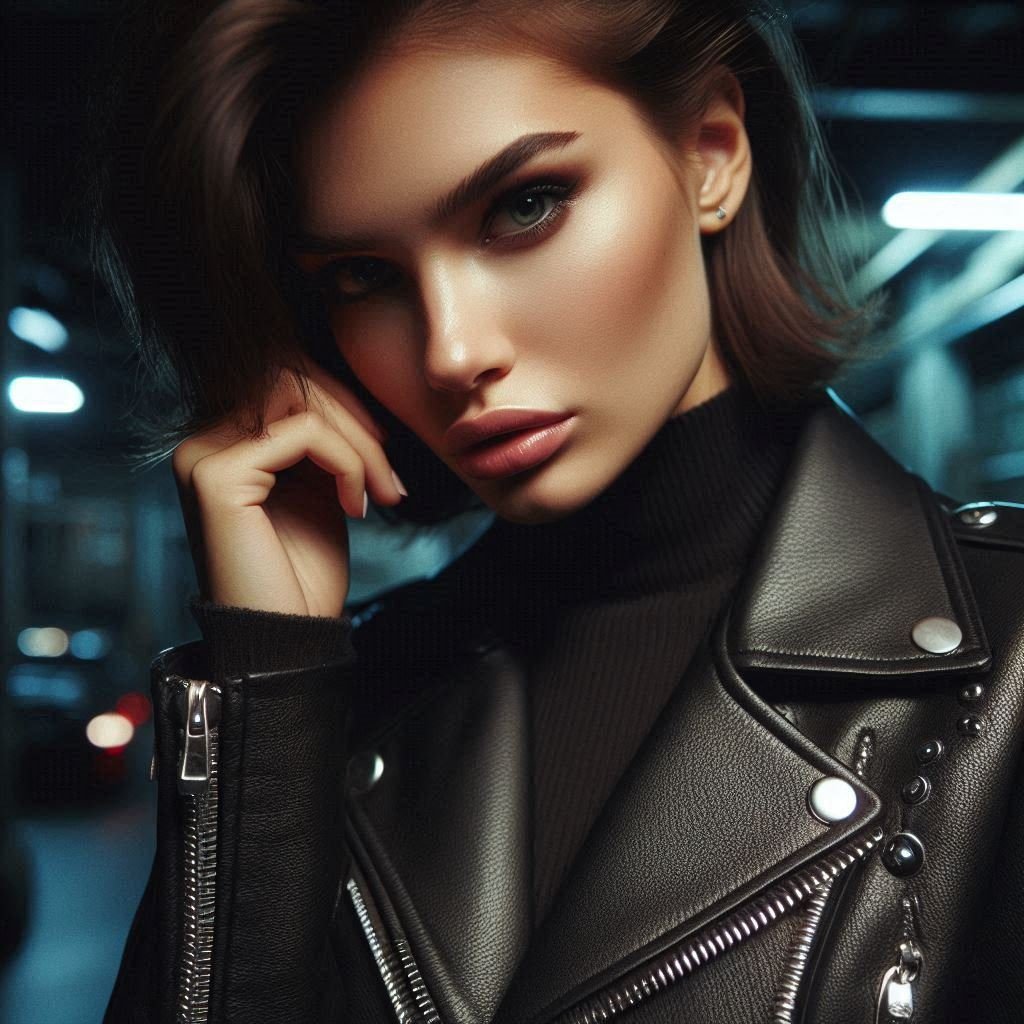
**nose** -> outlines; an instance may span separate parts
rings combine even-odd
[[[487,381],[500,379],[508,373],[515,361],[513,345],[501,326],[497,299],[484,274],[472,266],[454,268],[449,264],[434,266],[422,276],[423,330],[425,340],[423,354],[423,374],[429,385],[436,390],[462,392],[471,391]]]

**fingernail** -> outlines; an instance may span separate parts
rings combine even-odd
[[[402,483],[400,479],[392,468],[391,474],[396,487],[403,496],[408,496],[408,492]]]
[[[363,502],[362,518],[366,517],[368,509],[368,493],[364,489]]]

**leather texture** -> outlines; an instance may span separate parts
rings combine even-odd
[[[957,501],[935,494],[882,450],[847,413],[830,405],[812,415],[738,595],[694,660],[608,801],[539,930],[530,922],[528,667],[496,623],[459,603],[462,558],[437,578],[400,588],[365,613],[354,634],[359,664],[250,675],[223,684],[214,946],[208,1021],[219,1023],[380,1024],[401,1020],[463,1024],[562,1024],[677,951],[695,948],[693,972],[629,989],[614,1017],[638,1024],[703,1020],[873,1024],[881,978],[908,937],[923,950],[913,1024],[1006,1024],[1020,1019],[1024,812],[1019,782],[1024,708],[1024,510],[1003,503],[988,526],[971,525]],[[152,666],[159,784],[157,852],[105,1018],[105,1024],[173,1023],[180,976],[183,904],[181,811],[175,783],[180,728],[173,700],[183,678],[205,678],[201,643],[164,652]],[[762,910],[770,895],[843,863],[808,948],[796,947],[807,908],[799,903],[776,920]],[[919,872],[900,879],[884,866],[877,844],[855,862],[844,850],[905,830],[919,837],[926,854]],[[830,825],[810,813],[807,792],[824,775],[845,779],[858,798],[852,816]],[[955,652],[933,655],[913,645],[912,627],[927,615],[955,619],[965,638]],[[805,962],[790,1016],[772,1017],[787,966]],[[729,915],[751,922],[735,944],[708,939]],[[917,774],[930,782],[929,799],[911,805],[900,794]],[[917,750],[933,739],[941,742],[940,756],[922,765]]]

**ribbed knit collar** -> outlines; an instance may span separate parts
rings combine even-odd
[[[561,520],[540,524],[516,524],[498,519],[488,539],[500,553],[500,572],[529,581],[560,604],[622,599],[701,584],[723,573],[735,573],[748,559],[768,509],[782,479],[793,445],[810,408],[781,413],[765,411],[747,391],[734,385],[704,403],[667,420],[634,461],[588,505]]]

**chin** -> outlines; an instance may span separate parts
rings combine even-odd
[[[532,507],[527,509],[502,507],[494,508],[496,515],[504,520],[521,525],[537,525],[556,521],[570,514],[573,509],[553,510],[548,508]]]
[[[488,482],[489,486],[476,488],[481,499],[501,518],[508,521],[526,525],[553,522],[566,517],[583,507],[594,495],[578,493],[578,488],[567,488],[564,481],[559,482],[554,474],[542,481],[540,474],[525,473]]]

